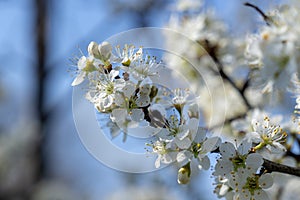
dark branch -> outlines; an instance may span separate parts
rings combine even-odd
[[[36,36],[35,40],[36,44],[36,54],[37,62],[35,67],[35,71],[37,80],[36,88],[37,86],[36,97],[36,105],[37,119],[39,123],[39,128],[38,132],[39,136],[35,153],[38,164],[36,172],[36,178],[38,182],[44,175],[45,170],[44,169],[44,157],[43,153],[44,133],[44,126],[47,120],[47,117],[44,106],[45,99],[46,79],[46,66],[45,68],[46,60],[46,25],[47,17],[46,0],[35,0],[35,7],[36,13],[35,26]]]
[[[247,79],[244,83],[242,89],[241,87],[241,91],[244,95],[247,88],[248,88],[250,83],[250,79],[248,77]]]
[[[248,2],[247,2],[245,3],[244,4],[244,5],[255,9],[263,18],[267,25],[270,26],[271,24],[270,25],[271,20],[270,19],[260,8],[255,5],[252,4]]]
[[[244,83],[244,86],[245,88],[239,88],[233,80],[224,72],[222,63],[219,60],[215,55],[211,54],[211,56],[216,64],[218,68],[219,73],[223,79],[227,81],[240,95],[248,109],[248,110],[252,109],[252,107],[249,102],[247,98],[246,98],[244,94],[245,90],[248,85],[249,84],[247,84],[246,88]]]
[[[274,162],[266,159],[264,159],[263,167],[270,173],[271,172],[278,172],[283,173],[300,177],[300,168],[298,168],[292,167],[277,163]]]

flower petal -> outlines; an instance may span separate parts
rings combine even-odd
[[[254,192],[254,198],[252,199],[266,200],[270,200],[270,199],[265,191],[261,190],[257,190],[255,191]]]
[[[155,162],[155,167],[158,168],[160,167],[161,154],[160,156],[159,154]]]
[[[143,113],[142,109],[132,109],[131,114],[131,119],[134,121],[139,122],[143,120],[144,118],[144,111]]]
[[[262,156],[260,154],[256,153],[251,153],[253,154],[248,155],[246,161],[247,166],[248,166],[252,168],[256,171],[263,163],[264,162]]]
[[[163,154],[161,158],[161,162],[165,164],[171,164],[169,163],[173,162],[173,160],[171,156],[172,155],[167,154]]]
[[[175,136],[180,140],[182,140],[188,136],[190,132],[188,128],[189,127],[184,127],[182,131],[181,129],[181,132]]]
[[[249,132],[251,133],[247,133],[246,137],[248,141],[249,142],[260,143],[262,140],[260,134],[256,132]]]
[[[86,62],[87,58],[84,56],[83,56],[78,60],[77,65],[78,69],[81,70],[85,68],[86,66]]]
[[[127,112],[126,109],[114,109],[111,114],[110,117],[113,122],[125,121],[123,120],[125,120],[127,116]]]
[[[176,161],[180,163],[181,162],[187,159],[186,154],[185,156],[185,151],[182,151],[178,153],[176,159]]]
[[[88,46],[88,52],[90,56],[98,57],[99,56],[98,45],[96,42],[92,41]]]
[[[198,128],[195,138],[194,137],[194,142],[197,143],[201,143],[205,140],[206,136],[207,129],[206,131],[206,129]]]
[[[208,138],[205,142],[204,140],[203,145],[201,151],[207,153],[212,151],[219,147],[220,143],[221,143],[221,139],[218,137],[210,137],[212,138]]]
[[[273,176],[272,178],[271,174],[263,174],[259,179],[258,181],[260,186],[260,187],[265,189],[270,188],[273,184]]]
[[[135,85],[132,83],[128,81],[127,83],[126,81],[126,84],[122,89],[123,94],[128,98],[130,98],[132,96],[136,89],[135,90]]]
[[[176,138],[174,140],[177,146],[181,149],[185,149],[189,148],[191,144],[191,140],[190,139],[186,137],[187,138],[182,139],[184,140],[178,140],[180,139]]]
[[[178,153],[176,157],[176,161],[182,165],[184,165],[188,163],[190,158],[192,157],[192,153],[188,151],[182,151]]]
[[[252,147],[252,143],[247,141],[248,140],[243,140],[241,144],[239,146],[237,150],[239,154],[244,155],[248,154]]]
[[[125,101],[122,94],[120,93],[116,93],[115,96],[115,102],[114,102],[117,106],[121,106],[125,104]]]
[[[215,166],[215,173],[214,171],[213,175],[218,176],[218,175],[222,176],[226,176],[226,175],[230,174],[230,173],[233,169],[233,163],[228,160],[219,160]]]
[[[102,42],[100,45],[99,43],[98,49],[101,56],[105,61],[109,59],[111,55],[112,51],[112,47],[111,44],[106,41]]]
[[[242,200],[251,200],[252,199],[251,196],[252,196],[250,192],[248,191],[250,190],[242,189],[241,190],[239,193],[239,199]]]
[[[279,154],[285,152],[286,152],[286,148],[278,142],[274,142],[273,140],[272,144],[266,146],[266,148],[272,152],[272,153]]]
[[[202,159],[198,158],[198,167],[201,171],[201,169],[208,170],[210,167],[210,161],[208,157],[209,156],[204,156],[206,157],[200,158]]]
[[[142,107],[148,106],[150,102],[150,97],[146,95],[142,95],[138,97],[136,101],[137,106]]]
[[[224,142],[226,143],[222,143],[219,148],[220,150],[220,154],[221,152],[222,157],[227,158],[234,157],[232,156],[236,155],[236,150],[233,144],[229,142]]]
[[[81,84],[84,80],[86,75],[86,72],[82,72],[82,70],[73,81],[71,85],[74,86]]]

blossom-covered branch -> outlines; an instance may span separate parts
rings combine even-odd
[[[130,44],[114,47],[109,43],[105,41],[101,43],[91,42],[88,47],[88,56],[82,55],[77,61],[76,77],[71,86],[85,85],[86,91],[86,99],[92,103],[97,113],[107,117],[110,122],[106,124],[112,135],[127,134],[136,127],[142,128],[144,134],[148,135],[152,139],[147,144],[148,152],[157,156],[153,164],[156,168],[173,163],[178,166],[177,180],[179,184],[189,184],[192,174],[192,165],[196,164],[200,170],[213,169],[213,176],[215,180],[215,192],[219,198],[248,200],[261,199],[269,199],[268,189],[277,184],[273,178],[278,173],[300,176],[299,161],[300,105],[300,82],[299,77],[300,69],[297,63],[300,59],[299,48],[300,41],[298,37],[300,29],[292,25],[296,21],[300,22],[300,12],[293,7],[284,6],[272,11],[264,13],[256,6],[250,3],[244,4],[253,8],[262,15],[267,24],[261,27],[258,33],[253,34],[239,40],[226,35],[226,30],[212,13],[204,13],[184,12],[182,5],[179,10],[186,15],[173,16],[171,25],[187,34],[191,34],[192,41],[198,45],[193,46],[190,39],[186,44],[171,46],[171,48],[179,48],[184,57],[199,63],[192,72],[199,70],[207,81],[215,80],[218,75],[224,82],[211,84],[210,92],[205,93],[206,86],[199,84],[201,77],[189,72],[187,68],[187,62],[179,61],[173,57],[166,57],[167,62],[163,62],[145,51],[142,47],[136,48]],[[161,72],[166,66],[171,65],[188,77],[188,80],[197,87],[184,88],[169,88],[156,84],[155,80],[160,78]],[[201,127],[200,122],[204,123],[210,120],[208,116],[221,116],[220,112],[227,112],[237,111],[224,116],[225,120],[216,122],[210,129]],[[219,96],[211,101],[215,101],[213,112],[209,112],[210,103],[207,97],[213,93],[219,94],[219,89],[225,87],[230,102],[225,102],[225,96]],[[290,92],[290,97],[295,99],[294,105],[288,108],[286,102],[281,102],[286,91]],[[218,153],[215,166],[211,166],[212,153]],[[196,88],[200,91],[200,98],[192,98]],[[166,37],[167,45],[173,45],[175,39]],[[295,112],[283,112],[278,115],[273,110],[283,110]],[[235,75],[241,70],[245,74],[241,77]],[[222,105],[226,105],[228,110],[221,110]],[[217,68],[212,68],[211,59]],[[226,125],[224,129],[218,130],[222,125]],[[241,100],[242,106],[238,104]]]

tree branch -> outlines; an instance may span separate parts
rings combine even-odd
[[[267,16],[260,8],[255,5],[248,2],[244,3],[244,5],[255,9],[263,18],[267,25],[270,26],[271,19],[269,19],[271,18]]]
[[[245,83],[243,87],[244,88],[239,88],[233,80],[224,72],[223,68],[224,68],[222,64],[216,56],[212,54],[210,54],[217,66],[220,74],[222,78],[228,82],[240,95],[248,109],[248,110],[252,109],[252,107],[249,102],[247,98],[246,98],[244,94],[246,89],[248,86],[247,80]]]
[[[44,125],[46,124],[48,115],[46,116],[44,105],[45,98],[46,76],[46,70],[45,66],[46,62],[46,40],[47,34],[46,30],[47,16],[47,0],[35,0],[35,4],[34,4],[36,12],[35,26],[36,38],[35,36],[36,48],[36,56],[37,62],[35,66],[35,72],[37,81],[36,88],[37,86],[36,97],[36,111],[37,119],[39,123],[38,138],[35,151],[37,163],[36,177],[37,181],[41,180],[44,175],[45,171],[44,149],[43,148],[45,140],[45,134]]]
[[[265,159],[264,160],[263,166],[267,171],[268,172],[278,172],[283,173],[300,177],[300,168],[297,168],[288,166],[281,164]]]

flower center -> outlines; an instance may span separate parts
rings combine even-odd
[[[129,110],[131,110],[135,108],[139,108],[138,107],[134,98],[130,98],[128,102],[128,106]]]
[[[114,85],[111,81],[111,83],[108,83],[107,87],[106,85],[106,94],[110,95],[111,94],[113,93],[114,89]]]
[[[199,154],[199,152],[201,148],[201,144],[199,143],[193,143],[192,146],[192,151],[194,155],[195,158],[197,158]]]
[[[248,177],[245,185],[244,185],[243,189],[248,189],[252,196],[253,194],[254,196],[254,191],[258,189],[262,189],[259,186],[258,182],[259,176],[253,175],[255,176],[252,176]]]
[[[244,168],[246,167],[245,160],[245,156],[237,155],[237,156],[232,158],[231,160],[233,164],[234,170],[235,171],[237,171],[237,169],[242,167]]]
[[[85,68],[84,66],[83,71],[88,72],[92,72],[96,70],[95,65],[94,67],[93,61],[87,60],[86,63]]]

